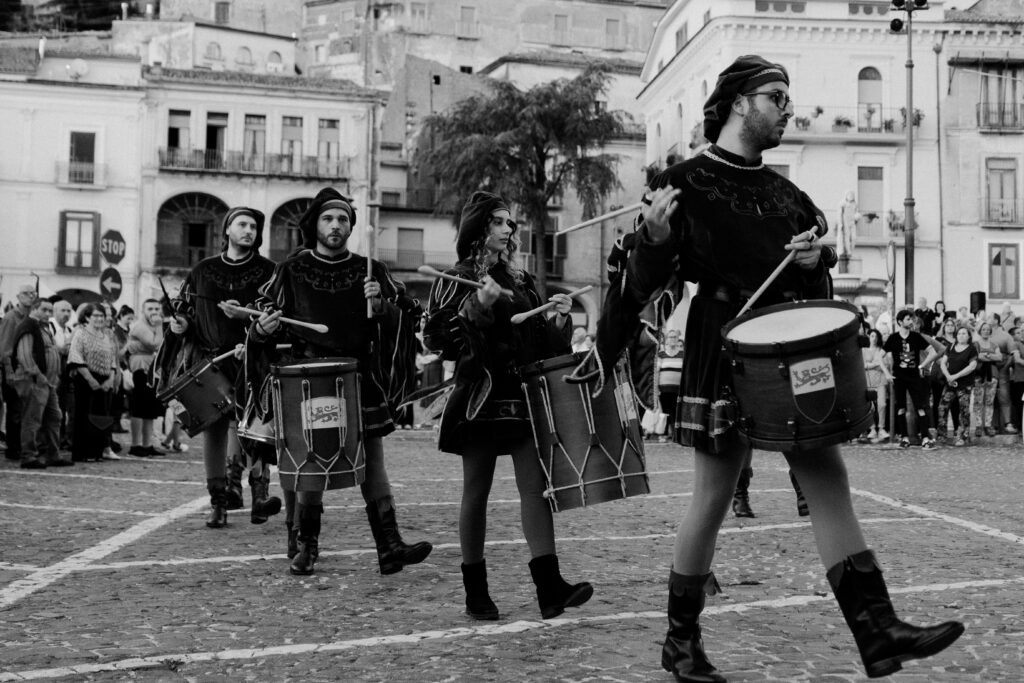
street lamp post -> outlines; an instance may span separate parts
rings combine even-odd
[[[913,106],[913,71],[914,65],[912,55],[912,30],[913,12],[929,8],[927,0],[892,0],[890,9],[894,11],[905,11],[907,16],[906,22],[899,18],[894,18],[889,25],[893,33],[901,32],[905,25],[907,38],[907,61],[906,106],[904,119],[906,131],[906,196],[904,201],[905,275],[905,304],[914,305],[914,256],[916,221],[914,212],[915,204],[913,193],[913,131],[916,119]]]

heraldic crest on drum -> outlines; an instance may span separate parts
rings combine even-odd
[[[761,218],[789,216],[788,207],[797,203],[797,196],[791,185],[780,176],[771,180],[762,186],[743,185],[707,168],[699,167],[686,175],[691,186],[703,192],[710,202],[721,201],[729,201],[731,210],[736,214]]]
[[[834,368],[830,359],[826,357],[809,359],[794,363],[790,367],[790,384],[793,394],[794,402],[799,412],[807,419],[817,424],[823,423],[831,414],[836,402],[836,385]]]

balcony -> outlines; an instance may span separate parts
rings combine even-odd
[[[80,189],[93,189],[100,190],[106,188],[106,165],[91,162],[69,161],[58,161],[56,165],[56,184],[60,187]]]
[[[1024,227],[1024,199],[990,199],[983,203],[981,210],[981,222],[984,227],[1003,228],[1019,228]]]
[[[978,103],[976,107],[977,126],[984,131],[1010,131],[1019,132],[1024,131],[1024,104],[1010,104]]]
[[[306,156],[275,154],[246,154],[242,152],[193,149],[161,148],[159,152],[159,168],[166,171],[250,175],[332,180],[349,178],[351,158],[347,157],[334,159]]]
[[[854,107],[830,107],[798,106],[786,134],[787,138],[831,138],[838,141],[856,136],[859,141],[890,142],[897,142],[905,137],[907,121],[904,108],[884,108],[877,105],[863,104]],[[919,112],[914,118],[914,126],[919,127],[924,115]]]
[[[421,266],[426,265],[442,270],[452,267],[457,259],[454,249],[450,251],[434,252],[419,250],[395,249],[382,249],[377,249],[377,259],[383,262],[391,270],[415,270]]]
[[[435,195],[433,190],[428,188],[391,188],[385,187],[380,189],[381,203],[381,208],[395,208],[426,211],[433,211],[435,202]]]

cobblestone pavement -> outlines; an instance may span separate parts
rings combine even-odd
[[[555,681],[673,681],[659,664],[673,530],[689,498],[693,454],[674,445],[647,443],[651,494],[556,514],[561,569],[569,580],[591,580],[595,598],[558,619],[542,621],[535,601],[509,460],[501,459],[491,499],[487,556],[492,594],[503,615],[498,622],[473,622],[464,615],[457,532],[461,469],[457,457],[437,453],[430,431],[403,431],[384,443],[405,540],[431,540],[436,548],[426,562],[390,576],[380,576],[361,498],[356,490],[328,492],[317,574],[307,578],[288,575],[282,518],[251,526],[247,511],[232,512],[227,529],[211,530],[203,526],[207,504],[198,438],[188,453],[33,472],[0,463],[0,681],[385,681],[390,682]],[[1012,446],[995,444],[930,451],[854,446],[845,449],[859,515],[883,564],[897,610],[909,621],[925,624],[958,617],[968,630],[955,646],[931,659],[908,663],[894,681],[1020,681],[1024,675],[1024,497],[1024,451],[1015,439]],[[756,520],[727,519],[714,566],[725,593],[708,600],[704,639],[712,660],[733,681],[866,681],[853,643],[819,565],[807,519],[798,517],[782,457],[758,452],[751,490]]]

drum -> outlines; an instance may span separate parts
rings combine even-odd
[[[596,380],[581,384],[569,384],[562,379],[583,360],[584,353],[561,356],[524,366],[520,369],[536,445],[547,484],[545,494],[554,512],[649,493],[643,445],[635,395],[628,370],[623,363],[615,367],[609,386],[595,398],[591,396]]]
[[[365,456],[362,439],[361,408],[357,360],[349,358],[324,358],[271,366],[275,441],[281,485],[285,490],[302,491],[326,490],[356,486],[365,479]]]
[[[202,432],[226,415],[232,414],[235,409],[235,392],[233,383],[218,365],[208,361],[197,369],[193,368],[186,371],[164,390],[157,395],[157,399],[166,404],[175,399],[180,402],[184,411],[176,415],[190,437]]]
[[[732,371],[732,386],[738,406],[738,426],[741,433],[752,446],[768,450],[795,451],[825,447],[855,438],[872,424],[872,410],[868,396],[859,335],[861,324],[857,308],[845,302],[819,300],[768,306],[728,323],[722,330],[726,356]]]

